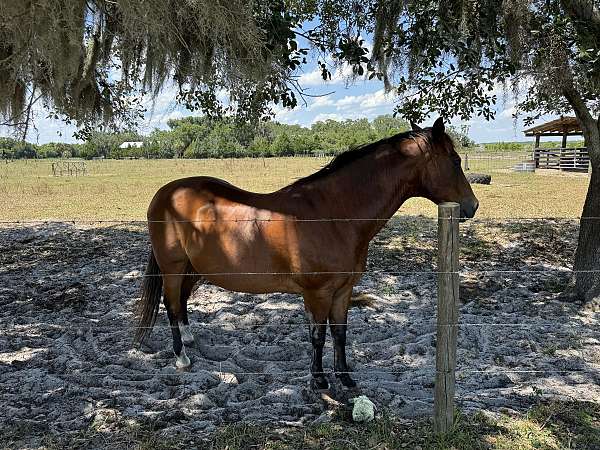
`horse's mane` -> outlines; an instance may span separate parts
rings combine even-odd
[[[376,151],[382,144],[392,144],[400,142],[406,139],[413,139],[417,137],[427,138],[427,135],[421,131],[411,130],[401,133],[370,143],[364,144],[351,149],[339,154],[327,164],[318,171],[312,174],[295,181],[292,185],[296,185],[317,180],[335,172],[340,169],[361,158]]]

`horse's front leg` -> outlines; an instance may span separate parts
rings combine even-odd
[[[322,364],[323,352],[326,336],[326,322],[324,319],[320,324],[313,321],[310,325],[310,331],[312,347],[311,370],[313,385],[316,389],[321,390],[328,389],[329,385],[324,373]]]
[[[347,314],[352,292],[352,286],[340,289],[334,297],[332,308],[329,317],[329,321],[334,347],[334,367],[335,375],[345,387],[352,388],[356,387],[356,383],[350,376],[346,358],[346,343],[347,321]]]

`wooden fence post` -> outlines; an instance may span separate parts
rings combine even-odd
[[[460,207],[458,203],[441,203],[438,208],[438,277],[437,320],[436,367],[434,403],[434,428],[437,433],[446,433],[453,425],[457,336],[459,296],[459,277],[458,273],[459,253],[459,229]]]

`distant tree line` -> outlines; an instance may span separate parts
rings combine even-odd
[[[532,139],[528,141],[518,142],[504,142],[484,143],[480,145],[485,151],[513,151],[528,152],[532,150],[534,143]],[[560,141],[543,141],[539,143],[541,148],[556,148],[562,145]],[[579,139],[580,140],[572,140],[567,142],[567,148],[581,147],[586,146],[583,140]]]
[[[82,144],[51,143],[39,145],[21,142],[8,138],[0,138],[0,157],[9,158],[112,158],[207,158],[264,157],[307,155],[333,155],[351,148],[409,130],[409,123],[390,115],[382,115],[372,120],[362,119],[337,121],[329,120],[316,122],[310,128],[279,123],[274,121],[263,122],[251,129],[237,124],[230,118],[210,119],[203,117],[189,117],[168,121],[168,130],[155,130],[145,137],[135,132],[115,133],[95,132]],[[450,128],[450,132],[458,148],[475,145],[464,130],[458,131]],[[119,147],[126,142],[143,142],[142,146]]]

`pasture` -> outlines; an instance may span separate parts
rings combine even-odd
[[[10,163],[0,163],[0,208],[3,220],[62,219],[145,220],[147,205],[158,188],[170,180],[190,176],[204,175],[222,178],[242,188],[259,192],[266,192],[278,189],[300,177],[308,175],[324,165],[331,158],[302,157],[264,158],[189,160],[95,160],[87,162],[87,176],[75,177],[52,177],[52,160],[20,160]],[[552,217],[576,217],[580,215],[588,183],[588,177],[555,175],[543,176],[513,173],[504,168],[523,158],[523,154],[515,154],[512,159],[476,161],[472,156],[470,162],[471,172],[491,171],[493,178],[491,186],[475,185],[475,192],[480,200],[479,218]],[[411,199],[401,209],[399,214],[435,217],[436,207],[431,202],[421,199]]]
[[[100,446],[149,448],[193,445],[203,448],[401,448],[597,448],[600,444],[600,339],[598,313],[593,306],[564,301],[561,294],[568,282],[588,178],[579,176],[516,174],[497,166],[490,186],[473,186],[481,205],[477,219],[461,224],[461,298],[456,402],[463,414],[449,437],[434,437],[427,417],[431,414],[435,368],[436,234],[435,206],[424,200],[410,200],[371,243],[367,272],[356,288],[369,299],[355,304],[349,315],[348,353],[360,391],[377,403],[379,418],[369,426],[350,423],[347,402],[351,395],[332,382],[331,396],[325,397],[309,388],[310,343],[300,297],[288,294],[252,295],[234,293],[199,283],[190,302],[190,321],[198,344],[188,352],[193,364],[190,372],[175,372],[166,317],[162,310],[149,345],[135,350],[131,345],[134,306],[147,257],[148,245],[145,223],[114,223],[93,221],[144,221],[147,204],[157,188],[171,179],[200,174],[223,178],[246,189],[269,192],[318,169],[328,160],[311,157],[231,160],[88,161],[87,177],[52,177],[50,161],[18,161],[0,166],[0,286],[0,368],[1,446],[93,447]],[[332,345],[327,339],[324,364],[328,371],[332,366]],[[29,220],[50,222],[9,223]]]

